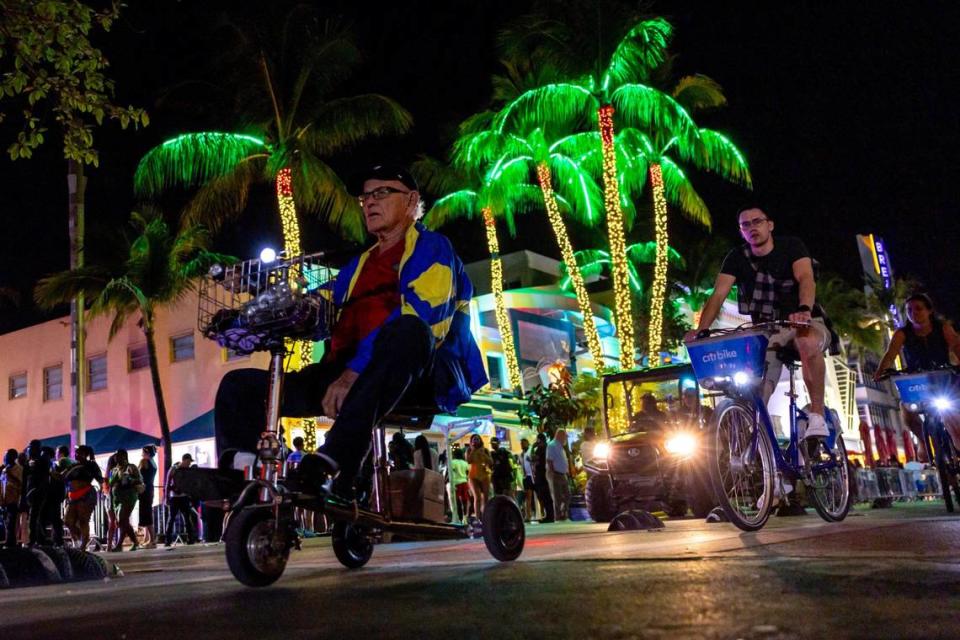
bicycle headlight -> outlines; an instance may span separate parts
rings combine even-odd
[[[940,411],[945,411],[951,409],[954,403],[949,398],[942,396],[933,398],[933,404],[936,409]]]
[[[610,451],[610,447],[609,443],[605,442],[600,442],[595,445],[593,451],[592,455],[592,459],[597,460],[605,460],[609,457]]]
[[[750,374],[742,371],[738,371],[733,375],[733,379],[734,383],[738,386],[745,386],[750,382],[751,378]]]
[[[693,454],[697,448],[697,440],[692,434],[685,432],[677,432],[668,436],[664,443],[664,447],[667,452],[678,457],[687,457]]]

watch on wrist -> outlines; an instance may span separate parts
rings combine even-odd
[[[798,306],[797,309],[798,312],[811,312],[811,307],[808,305],[803,304]]]

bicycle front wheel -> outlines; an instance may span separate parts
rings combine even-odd
[[[811,474],[807,482],[809,500],[821,518],[828,522],[839,522],[845,518],[850,508],[850,481],[845,446],[841,434],[837,433],[833,449],[828,449],[824,441],[820,441],[810,460]]]
[[[741,401],[725,400],[718,405],[708,438],[709,448],[707,462],[711,479],[718,502],[731,522],[744,531],[754,531],[763,527],[771,511],[774,494],[774,466],[772,446],[767,433],[758,422],[755,409],[752,405]]]
[[[952,492],[957,494],[958,499],[960,499],[960,489],[958,489],[958,481],[956,473],[956,453],[953,448],[950,437],[939,417],[934,425],[932,434],[935,447],[934,458],[940,479],[945,506],[948,512],[953,513],[955,508]]]

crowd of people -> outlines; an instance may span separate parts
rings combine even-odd
[[[63,546],[67,540],[74,547],[85,549],[93,543],[96,548],[105,547],[108,552],[120,552],[129,540],[131,550],[157,547],[158,538],[154,521],[154,502],[157,476],[156,449],[153,445],[144,446],[137,464],[130,462],[128,450],[120,449],[110,456],[104,470],[96,463],[94,449],[86,444],[76,447],[72,458],[68,446],[53,448],[33,439],[24,451],[7,450],[0,468],[0,507],[3,513],[3,535],[0,541],[7,548],[25,545],[46,545]],[[184,536],[189,545],[197,540],[197,514],[191,499],[168,489],[166,528],[163,543],[169,548],[175,539],[174,531],[177,515],[182,516]],[[98,508],[106,519],[104,530],[99,537],[91,535],[91,523]],[[186,453],[173,469],[192,465],[192,456]],[[138,524],[143,534],[139,536],[130,519],[138,506]]]
[[[472,434],[465,452],[459,445],[452,446],[452,460],[449,466],[454,499],[459,514],[465,519],[481,519],[488,498],[497,495],[505,495],[516,500],[522,511],[526,522],[536,521],[547,523],[569,519],[571,485],[576,474],[573,454],[568,445],[566,430],[561,428],[552,433],[550,429],[538,434],[532,445],[528,439],[520,440],[521,452],[516,454],[501,446],[500,439],[491,437],[489,450],[480,435]]]

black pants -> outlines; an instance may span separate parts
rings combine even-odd
[[[42,513],[40,526],[43,531],[49,524],[52,532],[52,544],[59,546],[63,546],[63,533],[64,525],[62,517],[62,508],[63,500],[52,492],[46,497],[42,506]]]
[[[15,503],[4,506],[4,517],[5,539],[5,544],[8,549],[17,546],[17,532],[19,524],[19,506]]]
[[[354,478],[370,445],[373,426],[396,405],[412,381],[420,377],[429,364],[433,340],[429,327],[416,316],[405,315],[383,326],[375,339],[371,361],[354,383],[344,401],[334,424],[328,433],[321,451],[339,463],[342,477]],[[231,448],[255,453],[257,440],[266,423],[266,399],[269,383],[269,372],[253,369],[230,371],[223,379],[217,393],[215,405],[215,432],[218,455]],[[310,417],[324,415],[322,401],[327,389],[343,372],[346,364],[321,362],[285,376],[281,413],[284,417]]]
[[[29,492],[28,497],[29,517],[28,515],[29,527],[29,544],[49,544],[44,531],[44,504],[46,500],[47,490],[38,488]]]
[[[537,476],[534,483],[536,495],[542,511],[545,515],[546,519],[551,520],[555,520],[555,514],[554,503],[546,476]]]
[[[197,525],[196,516],[188,496],[171,496],[168,500],[169,511],[164,540],[166,544],[171,544],[174,539],[173,531],[177,514],[182,514],[184,521],[185,533],[188,543],[194,543],[197,538]]]

